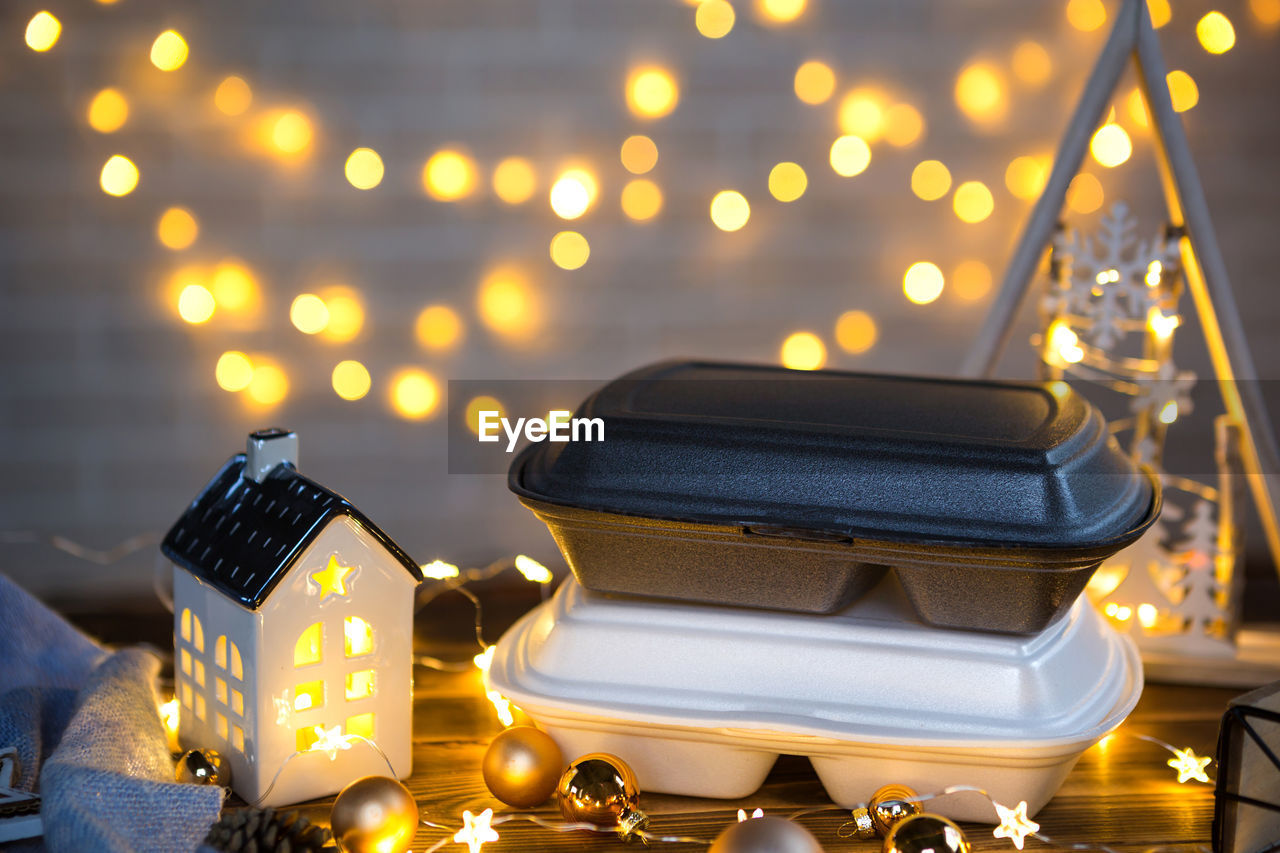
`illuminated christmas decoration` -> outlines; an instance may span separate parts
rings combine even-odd
[[[478,853],[485,843],[499,841],[499,835],[490,825],[493,814],[493,809],[486,809],[478,815],[474,815],[469,811],[463,811],[464,827],[452,836],[454,843],[468,845],[469,853]]]
[[[1034,833],[1040,828],[1038,824],[1030,820],[1027,815],[1027,805],[1026,801],[1020,801],[1013,810],[998,803],[994,803],[1000,823],[993,832],[994,838],[1008,838],[1018,850],[1022,850],[1024,846],[1024,841],[1027,836]]]
[[[1194,780],[1205,783],[1210,781],[1204,769],[1212,762],[1212,758],[1207,756],[1197,756],[1190,747],[1183,749],[1175,749],[1174,757],[1167,760],[1167,764],[1178,772],[1178,783],[1185,783],[1190,780]]]

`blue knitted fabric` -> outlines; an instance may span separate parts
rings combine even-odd
[[[194,850],[220,812],[223,789],[173,783],[173,765],[158,712],[154,684],[160,662],[152,652],[134,648],[108,653],[0,574],[0,746],[17,746],[24,767],[19,787],[41,793],[45,851],[95,851],[110,853]],[[17,849],[41,850],[39,843],[29,843]]]

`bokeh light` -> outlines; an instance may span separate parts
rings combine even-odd
[[[1005,116],[1007,108],[1006,84],[1000,70],[990,63],[980,61],[967,64],[957,77],[954,94],[956,103],[966,117],[980,125],[989,125],[1001,121]]]
[[[320,335],[327,341],[338,343],[347,342],[357,337],[363,328],[365,316],[364,306],[359,294],[353,288],[342,285],[333,285],[320,290],[319,295],[328,310],[328,321]]]
[[[499,417],[506,417],[506,410],[502,403],[496,398],[490,395],[479,395],[468,402],[464,415],[467,428],[474,434],[479,435],[480,431],[479,422],[481,412],[497,412]]]
[[[1094,160],[1104,167],[1111,168],[1121,165],[1128,160],[1132,152],[1132,143],[1126,131],[1119,125],[1115,123],[1108,123],[1099,128],[1092,137],[1090,144],[1090,150]]]
[[[177,70],[187,61],[189,50],[186,40],[177,31],[170,29],[159,34],[153,42],[150,51],[150,60],[155,67],[165,72]]]
[[[62,29],[61,21],[49,11],[39,11],[29,20],[25,30],[25,41],[29,48],[38,52],[44,52],[49,50],[58,42]]]
[[[326,328],[329,322],[329,310],[324,301],[319,296],[309,293],[304,293],[297,296],[293,301],[290,308],[290,321],[300,332],[310,335],[318,334]]]
[[[913,169],[911,177],[911,189],[916,196],[928,202],[942,198],[949,192],[952,181],[951,175],[946,165],[937,160],[926,160],[921,162]]]
[[[251,380],[246,389],[247,396],[254,402],[262,406],[273,406],[284,400],[288,393],[289,387],[289,380],[284,370],[274,363],[267,362],[254,364]]]
[[[636,115],[642,118],[653,119],[664,117],[674,110],[677,105],[679,97],[678,84],[670,71],[657,66],[646,66],[632,70],[628,75],[625,87],[626,101],[630,110]]]
[[[1033,89],[1040,88],[1050,80],[1053,70],[1052,60],[1047,50],[1038,42],[1031,40],[1024,40],[1016,46],[1011,59],[1011,69],[1015,78],[1026,87]]]
[[[867,312],[860,310],[852,310],[843,313],[837,320],[835,327],[836,341],[844,351],[854,354],[861,354],[871,349],[877,340],[878,332],[874,319]]]
[[[219,262],[214,268],[210,282],[211,290],[219,305],[233,313],[248,313],[256,310],[260,299],[260,289],[254,273],[240,259],[228,258]]]
[[[1051,169],[1051,160],[1049,156],[1025,155],[1013,159],[1006,169],[1004,178],[1006,187],[1012,195],[1020,199],[1029,200],[1037,198],[1045,186]]]
[[[471,158],[460,150],[444,149],[435,153],[426,161],[422,173],[422,184],[427,194],[434,199],[441,201],[455,201],[465,198],[471,194],[475,187],[476,179],[476,168]]]
[[[552,210],[561,218],[571,220],[581,217],[593,205],[598,193],[598,186],[593,174],[583,168],[571,168],[562,172],[552,185],[549,195],[549,199]]]
[[[908,147],[916,143],[923,135],[926,124],[921,114],[913,105],[906,103],[896,103],[885,112],[884,129],[884,138],[892,146],[902,148]]]
[[[411,420],[422,420],[434,413],[439,401],[439,388],[435,379],[428,372],[415,368],[405,368],[396,373],[391,380],[391,403],[394,411],[401,417]]]
[[[253,96],[250,86],[242,77],[231,75],[223,79],[216,88],[213,96],[215,108],[225,115],[230,116],[238,116],[247,111],[252,104]]]
[[[829,161],[832,168],[837,174],[843,177],[850,177],[858,175],[867,169],[871,160],[871,153],[869,145],[861,137],[854,135],[846,135],[838,138],[832,144],[829,154]]]
[[[1256,22],[1264,28],[1273,28],[1280,24],[1280,0],[1249,0],[1249,8]]]
[[[312,143],[313,133],[311,121],[298,110],[286,110],[277,114],[270,125],[269,140],[273,150],[284,155],[298,155],[304,153]]]
[[[1221,54],[1227,52],[1235,45],[1236,37],[1234,28],[1230,20],[1221,12],[1215,10],[1207,13],[1199,20],[1196,26],[1196,35],[1202,47],[1211,54]]]
[[[710,39],[718,39],[728,34],[733,28],[736,17],[733,6],[726,0],[703,0],[698,4],[695,14],[695,26],[700,34]]]
[[[342,360],[334,367],[331,374],[331,385],[335,393],[341,398],[348,401],[355,401],[361,399],[367,395],[371,387],[372,381],[369,371],[359,360]]]
[[[350,154],[345,163],[344,172],[349,183],[358,189],[365,190],[372,189],[380,184],[384,175],[384,164],[379,154],[371,148],[362,147],[356,149]]]
[[[1083,32],[1091,32],[1100,28],[1106,23],[1107,15],[1105,6],[1101,0],[1069,0],[1066,7],[1066,15],[1071,26]]]
[[[624,213],[631,219],[637,221],[647,221],[656,216],[661,210],[663,203],[663,196],[659,187],[651,180],[640,178],[629,181],[624,187],[621,194],[620,203]]]
[[[1169,0],[1147,0],[1147,5],[1150,16],[1152,20],[1153,27],[1157,29],[1162,27],[1170,21],[1172,16],[1172,9]]]
[[[111,156],[104,164],[100,174],[100,187],[107,194],[118,197],[126,195],[133,191],[137,185],[139,178],[139,170],[129,158],[119,154]]]
[[[454,348],[461,340],[463,333],[463,323],[456,311],[445,305],[429,305],[420,312],[415,322],[415,337],[420,345],[430,350],[444,351]]]
[[[808,182],[806,174],[801,166],[793,162],[781,162],[774,166],[770,172],[768,179],[768,187],[771,194],[776,199],[783,202],[789,202],[799,199],[806,190]]]
[[[910,302],[921,305],[928,304],[936,300],[941,294],[944,288],[944,277],[940,269],[933,263],[926,261],[921,261],[912,264],[907,270],[903,279],[903,291]]]
[[[820,338],[811,332],[801,331],[789,335],[784,341],[780,349],[780,360],[784,367],[800,370],[818,370],[825,364],[827,355],[825,346]]]
[[[214,297],[209,289],[200,284],[192,283],[182,288],[178,298],[177,308],[180,318],[186,322],[195,325],[203,324],[212,318],[215,312],[216,304]]]
[[[957,217],[967,223],[978,223],[988,218],[994,210],[994,200],[992,194],[985,184],[979,181],[967,181],[957,186],[953,199],[953,208]]]
[[[568,230],[559,232],[551,239],[549,252],[552,260],[558,267],[567,270],[575,270],[580,268],[587,262],[590,252],[590,247],[588,242],[582,234],[575,231]]]
[[[620,159],[623,166],[630,172],[638,175],[647,173],[655,167],[658,161],[659,153],[657,146],[650,137],[642,135],[631,135],[623,143],[620,150]]]
[[[836,77],[832,68],[826,63],[816,60],[809,60],[800,65],[794,77],[794,90],[798,99],[807,104],[816,105],[826,102],[833,95],[836,84]]]
[[[795,21],[805,12],[807,5],[807,0],[755,0],[755,8],[757,16],[762,22],[771,25],[777,25],[788,24]]]
[[[838,124],[843,134],[857,136],[869,143],[875,142],[882,135],[885,126],[887,105],[884,95],[876,89],[861,87],[848,92],[841,100],[838,110]]]
[[[199,227],[195,216],[186,208],[175,206],[166,209],[157,222],[156,231],[158,241],[166,248],[177,251],[190,247],[198,237]]]
[[[513,156],[504,159],[498,163],[493,172],[492,184],[495,194],[505,203],[515,205],[524,203],[532,197],[536,189],[536,177],[532,164],[525,158]]]
[[[1147,128],[1150,124],[1150,116],[1143,93],[1139,87],[1134,87],[1125,98],[1125,107],[1129,117],[1132,122],[1142,128]]]
[[[1104,199],[1104,193],[1100,181],[1094,176],[1088,173],[1080,173],[1070,183],[1066,197],[1067,206],[1073,211],[1080,214],[1089,214],[1094,212],[1102,206]]]
[[[968,259],[958,263],[953,270],[950,279],[950,289],[960,299],[967,302],[977,301],[988,295],[993,282],[991,268],[980,260]]]
[[[750,207],[748,201],[740,192],[733,190],[723,190],[716,193],[710,204],[710,217],[717,228],[727,232],[737,231],[746,225],[750,216]]]
[[[90,102],[87,113],[88,124],[95,130],[102,133],[113,133],[126,123],[129,113],[128,103],[124,95],[114,88],[107,88],[98,92]]]
[[[240,351],[231,350],[223,353],[218,360],[215,367],[215,379],[220,388],[229,392],[237,392],[246,389],[253,378],[254,368],[251,360],[248,355]]]
[[[1198,102],[1198,88],[1193,78],[1187,72],[1176,69],[1167,73],[1166,81],[1170,92],[1173,109],[1177,112],[1184,112],[1193,108]]]
[[[477,309],[481,320],[489,330],[501,336],[517,341],[529,339],[539,330],[542,321],[541,312],[536,293],[526,278],[518,269],[511,267],[500,267],[487,275],[481,282],[478,293]]]

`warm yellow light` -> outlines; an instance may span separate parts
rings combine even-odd
[[[215,90],[214,95],[214,103],[216,108],[225,115],[234,116],[243,114],[251,105],[253,97],[251,88],[245,80],[238,76],[230,75],[223,79]]]
[[[926,160],[919,163],[913,170],[911,177],[911,189],[916,196],[927,201],[932,201],[944,197],[950,189],[952,180],[949,170],[944,164],[936,160]]]
[[[1272,28],[1280,23],[1280,0],[1249,0],[1250,10],[1256,21],[1265,28]]]
[[[563,219],[572,220],[581,217],[595,201],[598,191],[596,180],[590,172],[580,168],[572,168],[563,172],[552,185],[549,196],[550,204],[554,212]]]
[[[1104,608],[1104,613],[1110,617],[1115,617],[1118,611],[1119,607],[1115,602],[1108,602]]]
[[[188,284],[181,291],[178,301],[178,313],[183,320],[194,325],[205,323],[212,317],[215,311],[216,303],[213,295],[205,286],[198,284]]]
[[[1127,111],[1130,118],[1134,123],[1143,128],[1149,127],[1150,121],[1149,113],[1141,90],[1136,87],[1127,95],[1125,102]]]
[[[919,111],[909,103],[899,103],[890,107],[885,113],[884,132],[884,138],[892,146],[902,148],[911,146],[920,139],[924,132],[925,126],[924,120]]]
[[[98,92],[90,102],[87,113],[87,120],[90,126],[95,130],[102,133],[111,133],[123,126],[127,120],[129,112],[128,102],[120,92],[113,88],[107,88]]]
[[[122,155],[113,155],[104,163],[100,175],[100,186],[105,193],[118,197],[126,195],[136,187],[139,179],[139,171],[130,159]]]
[[[1005,172],[1005,184],[1010,193],[1021,199],[1028,200],[1036,198],[1045,187],[1050,169],[1049,157],[1029,156],[1019,156],[1011,161]]]
[[[695,15],[695,25],[700,34],[710,39],[719,39],[726,35],[732,30],[736,18],[733,6],[726,0],[703,0],[697,7]]]
[[[1162,423],[1167,425],[1176,422],[1179,413],[1177,400],[1171,400],[1162,408],[1158,416],[1158,420]]]
[[[368,669],[346,673],[345,700],[352,701],[367,698],[374,694],[374,670]]]
[[[1132,152],[1132,143],[1127,133],[1120,125],[1113,123],[1108,123],[1099,128],[1091,139],[1090,150],[1093,157],[1100,165],[1110,168],[1120,165],[1128,160]]]
[[[539,562],[528,556],[521,554],[516,557],[514,563],[516,569],[529,581],[542,584],[549,583],[553,578],[552,572]]]
[[[978,223],[988,218],[994,210],[994,200],[990,191],[983,182],[976,181],[967,181],[958,186],[953,197],[953,209],[957,217],[967,223]]]
[[[445,149],[437,152],[430,157],[424,166],[422,174],[422,184],[428,195],[437,200],[444,201],[455,201],[469,196],[474,188],[476,180],[474,163],[469,156],[457,150]]]
[[[171,738],[176,737],[180,718],[179,701],[176,697],[160,705],[160,716],[166,732]]]
[[[1030,88],[1039,88],[1048,82],[1052,75],[1053,69],[1052,60],[1048,52],[1039,42],[1027,40],[1019,43],[1014,50],[1011,61],[1011,67],[1014,77],[1021,83]]]
[[[186,61],[188,57],[188,45],[184,38],[174,30],[170,29],[159,34],[153,42],[150,52],[150,59],[153,65],[163,71],[173,71],[181,67]]]
[[[630,110],[639,117],[653,119],[664,117],[675,109],[679,98],[678,84],[672,74],[664,68],[653,66],[648,66],[632,70],[626,80],[626,101]]]
[[[811,332],[801,331],[789,335],[784,341],[780,349],[780,360],[784,367],[799,370],[819,370],[826,362],[826,349],[821,339]]]
[[[358,616],[351,615],[344,618],[344,648],[345,656],[349,658],[363,656],[369,654],[373,651],[373,629],[369,622]]]
[[[288,110],[279,114],[271,124],[270,133],[270,144],[280,153],[287,155],[297,155],[303,153],[310,146],[313,135],[312,125],[308,118],[298,111]]]
[[[215,367],[215,379],[220,388],[229,392],[237,392],[246,389],[252,380],[254,368],[251,360],[247,354],[239,351],[231,350],[223,353],[219,358]]]
[[[797,70],[794,79],[794,90],[798,99],[807,104],[816,105],[826,102],[833,94],[836,84],[836,76],[831,67],[823,62],[815,60],[805,61]]]
[[[1071,182],[1068,188],[1066,199],[1068,207],[1076,213],[1085,214],[1093,213],[1102,206],[1104,198],[1103,188],[1097,178],[1087,173],[1080,173]]]
[[[879,139],[885,128],[887,107],[883,94],[876,90],[864,87],[853,90],[845,95],[841,100],[838,111],[838,124],[843,134],[854,135],[869,143]]]
[[[788,24],[799,18],[805,11],[807,4],[807,0],[756,0],[755,7],[757,15],[764,23],[771,25]]]
[[[325,289],[319,294],[328,310],[328,321],[321,334],[327,340],[333,342],[346,342],[355,338],[362,331],[365,314],[363,305],[357,292],[350,288],[342,286],[334,286]]]
[[[415,337],[422,346],[430,350],[444,351],[452,348],[462,339],[463,327],[461,319],[453,309],[443,305],[432,305],[422,309],[415,322]]]
[[[1124,622],[1129,620],[1133,616],[1133,611],[1131,607],[1127,605],[1122,605],[1116,608],[1115,617],[1118,621]]]
[[[1138,620],[1141,626],[1145,628],[1151,628],[1156,625],[1158,617],[1158,611],[1156,607],[1149,603],[1143,603],[1138,606],[1137,610]]]
[[[28,47],[37,52],[44,52],[50,50],[57,42],[60,36],[62,28],[60,20],[48,11],[40,11],[29,20],[25,32],[25,40]]]
[[[935,264],[925,261],[913,263],[907,270],[903,279],[903,291],[910,302],[921,305],[928,304],[936,300],[942,293],[944,286],[944,277],[941,271]]]
[[[323,300],[319,296],[309,293],[299,294],[293,301],[290,310],[290,321],[297,329],[305,334],[312,335],[317,334],[325,329],[329,321],[329,311]]]
[[[775,199],[784,202],[790,202],[800,198],[807,189],[807,177],[802,167],[793,162],[781,162],[774,166],[770,172],[768,179],[768,189]]]
[[[439,399],[438,385],[431,375],[419,369],[409,368],[401,371],[394,376],[391,383],[391,403],[396,413],[405,419],[416,420],[426,419],[436,409]]]
[[[1221,54],[1230,50],[1235,44],[1236,39],[1234,27],[1229,19],[1221,12],[1214,10],[1204,15],[1198,22],[1196,26],[1196,35],[1202,47],[1211,54]]]
[[[624,186],[620,200],[623,211],[630,218],[637,221],[646,221],[651,219],[659,213],[663,204],[663,196],[661,190],[654,182],[647,179],[640,178],[631,180]]]
[[[330,555],[324,568],[311,573],[310,578],[316,585],[322,601],[330,595],[345,597],[350,593],[347,584],[347,578],[353,572],[354,568],[340,564],[336,555]]]
[[[472,399],[468,404],[465,411],[465,421],[468,428],[473,434],[480,435],[480,412],[497,412],[499,417],[505,417],[506,411],[502,403],[494,397],[487,395],[481,395]]]
[[[652,170],[658,161],[659,153],[656,145],[650,137],[642,135],[631,135],[623,143],[620,150],[620,158],[623,165],[628,171],[634,174],[644,174]]]
[[[458,577],[460,574],[459,568],[455,565],[437,559],[420,567],[425,578],[436,579],[440,580]]]
[[[363,190],[372,189],[380,184],[384,175],[384,166],[380,155],[371,148],[362,147],[354,150],[349,156],[345,164],[344,171],[347,179],[355,188]]]
[[[1184,112],[1193,108],[1198,102],[1198,88],[1194,80],[1187,72],[1180,70],[1173,70],[1168,73],[1166,78],[1171,98],[1172,106],[1176,112]]]
[[[1048,348],[1050,352],[1050,356],[1069,364],[1079,363],[1084,357],[1084,350],[1079,344],[1079,337],[1063,320],[1055,320],[1049,327],[1047,331]],[[1126,620],[1127,616],[1117,617]]]
[[[1149,311],[1147,320],[1149,328],[1156,337],[1162,340],[1167,340],[1173,335],[1174,331],[1180,324],[1180,317],[1176,314],[1167,316],[1162,314],[1158,308],[1153,308]],[[1148,284],[1152,286],[1151,281],[1153,277],[1155,284],[1159,284],[1159,273],[1148,275]]]
[[[959,262],[953,270],[950,278],[952,291],[962,300],[969,302],[977,301],[985,297],[992,287],[992,273],[989,267],[981,261],[973,259],[969,259]]]
[[[876,342],[878,331],[873,318],[866,311],[853,310],[842,313],[835,325],[836,341],[842,349],[853,354],[861,354],[871,349]]]
[[[249,397],[255,402],[261,405],[268,406],[274,405],[282,401],[287,395],[289,387],[288,377],[282,369],[273,364],[261,364],[254,367],[253,376],[246,390]]]
[[[493,173],[492,185],[495,193],[504,203],[515,205],[523,203],[533,196],[536,186],[536,177],[532,166],[528,160],[520,157],[508,157],[499,162]]]
[[[1147,0],[1147,4],[1153,27],[1159,29],[1168,23],[1172,15],[1172,11],[1169,0]]]
[[[975,62],[966,66],[957,77],[954,94],[957,105],[970,120],[980,124],[991,124],[1003,120],[1007,108],[1006,85],[1001,72],[994,66],[985,62]]]
[[[739,230],[748,222],[750,215],[750,207],[746,198],[739,192],[732,190],[723,190],[716,193],[710,205],[710,215],[714,224],[723,231],[732,232]]]
[[[1179,783],[1184,783],[1192,779],[1205,783],[1210,781],[1204,770],[1213,760],[1209,757],[1197,756],[1190,747],[1183,749],[1174,749],[1174,758],[1168,759],[1166,763],[1177,771]]]
[[[478,295],[478,312],[482,321],[492,331],[509,338],[520,339],[531,337],[541,324],[540,312],[535,293],[525,278],[516,269],[500,268],[487,276],[480,285]]]
[[[855,135],[845,135],[836,139],[832,144],[829,154],[829,161],[832,168],[837,174],[843,177],[850,177],[858,175],[867,169],[871,160],[871,153],[870,148],[866,141]]]
[[[198,236],[199,227],[196,219],[190,211],[182,207],[174,206],[164,211],[157,223],[156,230],[157,238],[162,245],[172,250],[180,250],[188,248],[194,243]]]
[[[1069,0],[1066,9],[1066,13],[1069,23],[1078,30],[1089,32],[1096,30],[1105,24],[1107,17],[1106,8],[1101,0]]]
[[[559,267],[566,270],[575,270],[580,268],[587,262],[590,252],[590,245],[584,236],[578,232],[566,230],[558,233],[551,239],[549,251],[552,261]]]
[[[251,270],[241,262],[235,259],[227,258],[216,265],[211,278],[211,289],[219,305],[233,312],[243,312],[251,310],[257,305],[259,295],[257,282]]]
[[[499,841],[498,833],[489,825],[493,815],[493,809],[486,809],[478,815],[474,815],[469,811],[464,810],[463,817],[464,827],[453,836],[454,844],[468,844],[468,853],[479,853],[484,843]],[[501,697],[494,691],[486,691],[490,699],[494,702],[495,708],[499,708],[499,716],[502,717],[501,707],[499,701]],[[513,720],[503,719],[504,725],[510,725]],[[509,704],[505,699],[501,701],[509,708]]]

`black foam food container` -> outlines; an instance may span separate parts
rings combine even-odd
[[[512,463],[508,486],[548,527],[580,584],[592,591],[815,613],[834,613],[894,570],[921,619],[937,626],[1010,633],[1038,633],[1071,606],[1101,562],[1140,536],[1160,512],[1159,483],[1149,469],[1137,467],[1118,447],[1098,410],[1064,383],[1016,383],[923,378],[689,361],[653,364],[607,384],[581,404],[574,417],[602,419],[604,440],[529,444]]]

